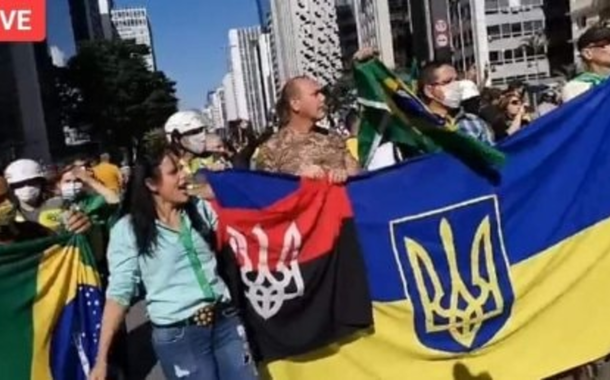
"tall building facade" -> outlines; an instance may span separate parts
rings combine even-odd
[[[252,124],[255,130],[262,131],[271,120],[273,105],[275,101],[270,39],[268,34],[262,32],[261,26],[229,30],[230,60],[230,70],[233,76],[237,113],[238,118],[249,120]]]
[[[119,36],[118,35],[117,32],[112,23],[111,11],[114,7],[114,0],[98,0],[98,6],[100,14],[101,23],[104,39],[111,40]]]
[[[388,0],[356,0],[354,3],[357,25],[359,46],[367,46],[376,48],[379,52],[381,61],[391,68],[395,66],[393,39],[389,5]]]
[[[568,14],[563,0],[450,0],[451,39],[454,50],[454,62],[460,71],[466,71],[475,63],[479,78],[483,78],[488,70],[491,84],[501,86],[517,80],[538,84],[551,81],[553,66],[565,64],[565,56],[549,54],[552,49],[560,51],[569,39],[569,33],[561,35],[561,29],[569,29],[569,23],[567,28],[561,28]]]
[[[69,0],[70,9],[74,35],[77,43],[105,38],[104,37],[104,33],[98,0]]]
[[[222,86],[208,93],[207,106],[206,108],[209,110],[209,115],[215,128],[225,128],[226,126],[225,114],[224,93],[224,89]]]
[[[337,21],[339,33],[339,39],[343,64],[344,68],[350,67],[352,57],[357,51],[359,47],[358,30],[355,11],[354,0],[337,0],[336,3]]]
[[[274,67],[276,78],[276,85],[278,89],[290,78],[301,75],[308,75],[324,85],[331,84],[338,78],[341,68],[341,51],[339,41],[335,0],[272,0],[271,5],[274,54]]]
[[[232,72],[228,72],[223,78],[222,82],[222,86],[224,95],[224,100],[225,122],[239,119],[238,112],[237,100],[234,86],[234,80]]]
[[[140,7],[136,8],[111,9],[111,20],[117,33],[122,40],[131,40],[138,44],[145,45],[149,48],[150,52],[145,58],[146,64],[151,71],[156,71],[156,64],[153,39],[150,22],[148,16],[146,8]]]

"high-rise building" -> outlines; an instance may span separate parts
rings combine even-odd
[[[357,23],[359,46],[367,46],[376,48],[379,52],[381,61],[389,67],[393,68],[395,64],[393,40],[388,0],[356,0],[354,5]]]
[[[344,68],[349,67],[352,58],[359,48],[358,31],[354,4],[354,0],[336,0],[337,21],[339,33],[339,40]]]
[[[571,38],[566,0],[451,0],[450,4],[451,34],[455,65],[461,71],[465,71],[475,64],[479,78],[483,78],[487,69],[492,85],[506,85],[512,81],[519,80],[538,84],[550,81],[554,68],[570,62],[570,49],[566,44]]]
[[[249,120],[252,124],[255,130],[263,130],[270,120],[272,107],[275,99],[273,95],[274,91],[271,66],[271,48],[268,34],[262,33],[260,26],[229,30],[230,58],[230,70],[233,76],[238,118]]]
[[[98,0],[69,0],[70,9],[74,35],[77,43],[105,38],[104,37],[104,33]],[[49,8],[52,8],[56,5],[54,4]]]
[[[220,87],[215,90],[208,92],[207,101],[207,107],[206,107],[209,111],[209,115],[215,128],[225,128],[226,126],[224,106],[224,87]]]
[[[274,54],[273,54],[276,78],[276,88],[281,87],[290,78],[301,75],[308,75],[324,85],[331,84],[338,78],[341,68],[341,51],[339,41],[335,0],[273,0],[271,4],[272,14],[272,26]]]
[[[142,7],[136,8],[111,9],[111,20],[119,36],[123,40],[131,40],[138,44],[144,45],[148,47],[150,51],[145,60],[148,67],[151,71],[156,70],[156,66],[153,39],[150,23],[146,8]]]
[[[119,36],[118,35],[117,32],[112,23],[111,11],[114,7],[114,0],[98,0],[98,5],[100,14],[101,22],[103,33],[104,39],[111,40]]]
[[[230,121],[239,119],[238,113],[237,100],[235,94],[233,74],[232,72],[228,72],[223,78],[222,83],[224,98],[225,123],[228,123]]]

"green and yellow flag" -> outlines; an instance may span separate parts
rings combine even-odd
[[[0,247],[0,344],[0,378],[15,380],[85,380],[96,356],[103,305],[103,295],[99,275],[95,267],[90,247],[85,237],[78,235],[64,235],[8,245]]]
[[[358,101],[362,107],[362,117],[358,139],[358,147],[359,157],[363,166],[367,167],[375,150],[384,141],[389,141],[399,145],[408,157],[443,151],[452,155],[475,169],[483,169],[501,166],[505,159],[504,154],[457,130],[451,130],[446,125],[446,120],[436,115],[418,98],[413,89],[405,84],[400,78],[376,58],[354,66],[354,76],[358,93]]]

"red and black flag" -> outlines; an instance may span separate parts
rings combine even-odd
[[[217,209],[219,217],[218,240],[226,254],[237,267],[232,276],[227,277],[234,296],[244,312],[243,318],[250,331],[250,338],[261,360],[273,360],[307,353],[372,325],[372,310],[365,270],[355,233],[351,207],[344,188],[326,183],[270,176],[263,181],[267,186],[257,187],[262,173],[226,172],[207,176],[218,198]],[[226,262],[220,264],[226,269]]]

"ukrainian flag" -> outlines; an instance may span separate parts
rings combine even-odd
[[[77,235],[54,237],[0,247],[0,360],[1,378],[15,380],[29,379],[36,380],[85,380],[96,356],[103,306],[103,296],[99,276],[94,264],[91,251],[85,237]]]
[[[308,354],[268,364],[269,375],[275,380],[312,380],[342,378],[352,380],[454,379],[539,380],[610,354],[610,116],[610,82],[526,127],[499,147],[508,159],[495,179],[478,175],[455,157],[445,153],[433,154],[351,180],[346,186],[357,240],[364,259],[374,315],[374,329]],[[243,204],[260,204],[272,197],[280,199],[279,190],[295,180],[259,174],[255,184],[251,174],[229,173],[209,177],[223,206],[239,196]],[[321,314],[337,312],[326,308]],[[242,192],[247,180],[248,193]]]

